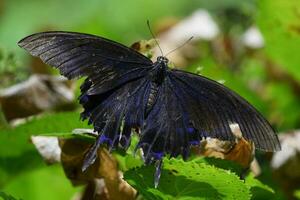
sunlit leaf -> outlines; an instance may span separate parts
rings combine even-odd
[[[147,199],[250,199],[250,192],[247,185],[240,180],[238,176],[229,171],[217,168],[207,164],[195,161],[184,162],[180,160],[173,159],[169,160],[165,159],[162,171],[162,173],[159,185],[157,189],[154,188],[154,182],[153,178],[154,170],[154,166],[145,166],[127,171],[124,175],[126,180],[135,188]]]

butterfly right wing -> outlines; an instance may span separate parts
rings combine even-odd
[[[181,94],[184,95],[183,100],[185,100],[187,111],[196,128],[199,130],[206,130],[209,137],[218,138],[224,140],[231,140],[234,138],[229,124],[238,124],[245,139],[254,142],[256,148],[261,150],[273,152],[281,149],[279,141],[277,136],[273,129],[266,119],[250,104],[240,96],[225,86],[205,77],[178,70],[173,70],[170,74],[170,78],[173,85],[177,88],[178,93],[181,87]]]
[[[190,146],[200,144],[201,139],[206,137],[217,138],[223,140],[234,141],[236,138],[230,126],[233,124],[238,124],[244,138],[254,142],[256,148],[266,151],[276,151],[280,150],[280,143],[277,136],[268,122],[261,114],[244,99],[226,87],[216,82],[205,77],[178,70],[169,70],[166,77],[157,90],[157,98],[142,127],[140,140],[137,146],[143,148],[146,163],[150,163],[157,160],[161,160],[164,155],[168,154],[174,157],[181,155],[186,159],[189,156]]]

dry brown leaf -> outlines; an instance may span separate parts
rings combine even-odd
[[[260,168],[258,164],[254,158],[255,150],[254,143],[243,138],[242,134],[238,125],[236,124],[231,124],[230,126],[232,133],[236,138],[236,141],[231,142],[229,141],[222,141],[218,139],[213,138],[209,138],[201,142],[201,149],[196,153],[208,157],[213,157],[233,161],[241,165],[245,169],[251,168],[252,172],[257,176],[260,172]]]
[[[107,192],[107,198],[112,200],[116,200],[121,199],[128,200],[135,199],[136,191],[121,178],[118,168],[117,162],[110,154],[105,148],[99,148],[98,153],[97,151],[98,157],[94,163],[83,173],[81,169],[85,155],[92,143],[87,142],[77,139],[60,139],[60,145],[62,150],[61,159],[64,170],[67,176],[72,182],[74,185],[88,183],[89,185],[92,184],[95,179],[103,179],[105,183],[105,188],[103,191]]]
[[[73,87],[71,87],[69,81],[64,78],[45,75],[32,75],[28,80],[5,89],[0,91],[0,103],[4,114],[7,120],[10,121],[17,118],[22,118],[37,114],[47,110],[69,110],[75,108],[75,100],[73,92]]]

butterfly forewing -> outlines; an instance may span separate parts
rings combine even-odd
[[[31,35],[21,40],[18,45],[28,51],[34,56],[38,56],[46,63],[59,69],[60,73],[70,79],[78,77],[86,76],[93,82],[89,89],[89,93],[93,94],[105,92],[132,79],[138,78],[144,76],[152,66],[152,61],[138,52],[120,44],[104,38],[87,34],[67,32],[44,32]]]

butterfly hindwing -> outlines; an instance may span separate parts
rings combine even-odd
[[[149,92],[149,87],[150,81],[146,78],[141,78],[130,82],[121,87],[117,88],[112,91],[110,91],[106,94],[94,95],[88,97],[93,99],[82,103],[85,110],[82,114],[84,118],[89,118],[89,123],[93,124],[94,128],[99,134],[96,142],[86,158],[83,169],[92,164],[96,156],[96,151],[101,144],[106,144],[110,150],[119,146],[123,147],[125,149],[129,148],[132,130],[141,127],[144,121],[144,112],[147,101],[146,100],[147,93]],[[97,99],[100,101],[95,101]]]

